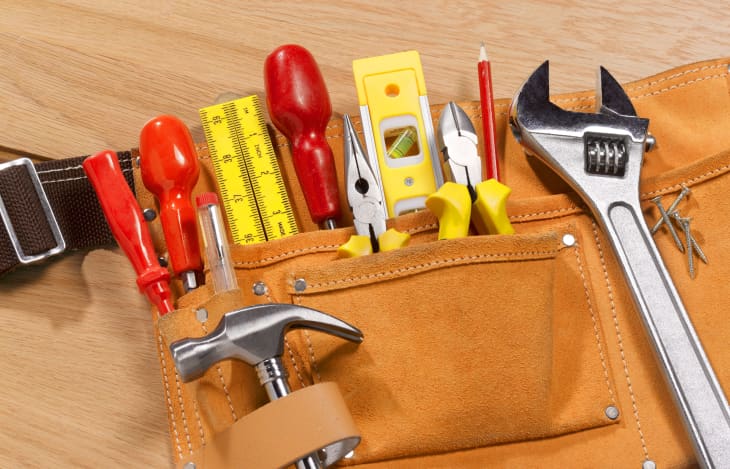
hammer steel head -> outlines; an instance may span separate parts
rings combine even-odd
[[[214,331],[202,338],[181,340],[171,344],[170,349],[175,365],[182,380],[186,382],[199,378],[212,365],[224,359],[235,358],[254,366],[265,360],[280,356],[283,352],[283,340],[287,331],[294,328],[306,328],[321,331],[351,341],[359,343],[363,340],[363,334],[359,329],[330,315],[305,307],[286,304],[264,304],[252,306],[226,313]]]

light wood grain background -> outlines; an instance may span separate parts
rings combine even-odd
[[[509,97],[542,59],[550,59],[553,92],[575,91],[594,87],[596,66],[604,65],[621,81],[631,81],[686,63],[730,55],[730,8],[722,2],[595,1],[591,2],[462,1],[388,2],[320,1],[286,2],[167,1],[52,1],[0,0],[0,161],[28,155],[40,160],[89,154],[105,148],[121,150],[137,146],[140,127],[150,118],[163,112],[178,115],[190,126],[196,139],[203,139],[196,111],[226,92],[263,95],[262,63],[269,52],[283,43],[298,43],[310,49],[322,68],[335,112],[358,114],[351,69],[353,59],[412,49],[420,51],[431,103],[478,98],[476,63],[480,41],[486,41],[491,59],[496,97]],[[168,468],[171,460],[161,382],[147,305],[135,290],[133,271],[118,249],[68,255],[43,265],[21,269],[0,279],[0,467],[143,467]]]

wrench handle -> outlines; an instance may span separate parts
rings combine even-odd
[[[619,202],[607,207],[605,221],[607,233],[627,279],[640,314],[657,354],[663,371],[685,422],[701,466],[706,468],[725,467],[730,459],[730,407],[702,346],[646,224],[638,204]]]

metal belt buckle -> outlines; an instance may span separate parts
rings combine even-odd
[[[31,255],[26,255],[23,251],[4,203],[0,195],[0,217],[3,221],[10,240],[20,263],[27,264],[48,258],[65,250],[66,244],[45,192],[32,161],[27,158],[21,158],[4,163],[0,163],[0,172],[10,167],[24,165],[28,172],[34,187],[49,226],[56,243],[56,246],[42,253]]]

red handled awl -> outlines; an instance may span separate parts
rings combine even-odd
[[[131,262],[138,276],[137,283],[140,290],[158,310],[163,315],[173,310],[169,285],[169,272],[159,265],[152,243],[151,238],[140,208],[123,175],[116,154],[106,149],[84,160],[82,166],[93,186],[113,235]]]
[[[264,76],[268,110],[273,123],[289,140],[292,147],[293,162],[313,221],[318,224],[324,223],[327,228],[333,229],[340,214],[339,194],[333,155],[325,137],[325,130],[331,116],[332,111],[327,89],[319,69],[312,55],[303,47],[296,45],[284,45],[273,51],[265,61]]]
[[[173,272],[182,280],[184,289],[188,291],[198,287],[197,278],[203,268],[200,253],[197,224],[197,215],[191,199],[191,192],[199,177],[199,169],[195,147],[188,129],[184,123],[174,116],[164,115],[150,120],[143,128],[140,135],[140,158],[141,174],[144,185],[157,197],[160,207],[160,218]]]

